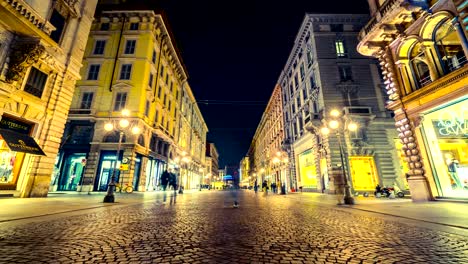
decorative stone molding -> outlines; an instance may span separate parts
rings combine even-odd
[[[406,157],[406,161],[407,161],[410,169],[408,174],[412,176],[417,175],[424,175],[424,170],[422,160],[415,134],[408,118],[404,118],[396,122],[397,131],[399,132],[398,136],[403,144],[402,149]]]
[[[31,40],[20,39],[15,41],[11,47],[9,66],[6,75],[6,80],[8,83],[12,83],[16,81],[20,81],[23,77],[25,73],[26,69],[38,61],[45,51],[45,47],[40,44],[39,40],[35,39]]]
[[[378,57],[382,71],[383,77],[387,95],[388,95],[390,100],[397,100],[399,97],[399,86],[398,81],[396,78],[397,74],[395,72],[395,64],[393,60],[392,55],[390,50],[384,51],[386,50],[380,50]]]
[[[35,26],[44,32],[48,35],[56,28],[40,15],[23,0],[0,0],[0,3],[3,7],[8,5],[16,11],[19,16],[22,16],[32,23]]]

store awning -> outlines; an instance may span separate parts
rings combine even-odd
[[[9,148],[13,151],[21,152],[26,153],[37,155],[41,155],[46,156],[42,149],[40,147],[33,138],[28,135],[24,134],[17,133],[10,130],[0,129],[0,134],[7,144]]]

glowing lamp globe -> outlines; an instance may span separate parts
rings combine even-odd
[[[107,123],[104,125],[104,129],[107,131],[111,131],[115,128],[114,127],[112,123]]]
[[[123,119],[119,121],[119,124],[121,128],[125,128],[129,126],[129,121],[127,119]]]

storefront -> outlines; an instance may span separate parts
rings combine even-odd
[[[26,154],[27,153],[35,155],[46,155],[31,136],[34,125],[19,119],[5,115],[2,115],[0,123],[0,190],[17,190],[20,178],[21,171]]]
[[[99,165],[97,173],[97,177],[94,184],[94,191],[107,191],[108,185],[110,182],[114,172],[114,169],[117,168],[115,171],[115,181],[119,183],[120,169],[119,171],[121,156],[117,162],[116,151],[102,151],[101,156],[99,160]]]
[[[308,150],[303,152],[298,155],[299,167],[299,178],[300,186],[304,189],[317,189],[317,169],[315,163],[314,154],[313,156],[312,148]]]
[[[160,185],[160,176],[165,169],[167,168],[167,164],[163,161],[155,158],[150,157],[147,163],[146,164],[146,191],[154,191],[158,190],[158,186]]]
[[[51,180],[51,185],[57,185],[57,191],[77,191],[82,182],[83,172],[84,174],[84,168],[86,164],[86,153],[68,153],[64,156],[59,177],[53,177],[52,182]]]
[[[422,125],[422,132],[430,164],[430,168],[433,176],[436,190],[433,190],[437,197],[468,198],[468,98],[463,99],[431,110],[425,113]]]

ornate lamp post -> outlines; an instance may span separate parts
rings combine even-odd
[[[121,114],[122,116],[118,122],[118,126],[114,126],[113,122],[109,121],[109,122],[105,124],[104,129],[109,132],[111,131],[115,131],[119,133],[119,139],[116,154],[116,160],[114,164],[114,167],[111,178],[111,182],[109,183],[106,195],[103,202],[106,203],[111,203],[115,202],[114,192],[116,184],[116,172],[120,154],[122,140],[126,130],[130,128],[130,121],[126,118],[130,115],[130,111],[126,109],[123,109]],[[133,126],[131,129],[131,133],[135,135],[140,133],[140,128],[137,126]]]
[[[343,119],[339,110],[333,109],[330,113],[331,119],[325,122],[325,125],[321,129],[321,133],[325,135],[330,134],[331,130],[334,130],[338,140],[340,154],[342,174],[344,178],[345,188],[344,204],[354,204],[355,202],[353,197],[351,193],[349,180],[348,169],[344,167],[347,166],[347,162],[345,158],[344,150],[341,137],[340,125],[344,125],[341,127],[342,132],[351,131],[356,131],[358,127],[356,123],[349,121],[346,127],[346,120]]]

